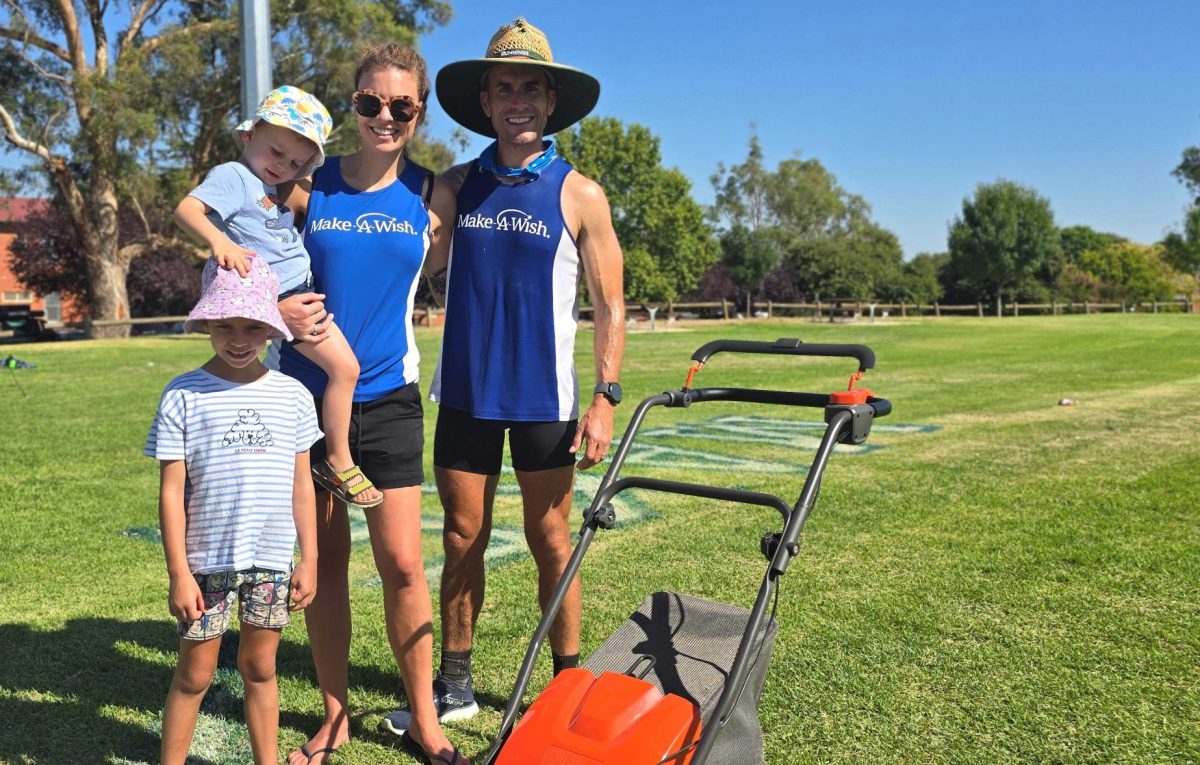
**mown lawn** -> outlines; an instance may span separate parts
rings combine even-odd
[[[633,334],[628,337],[619,430],[640,398],[682,384],[693,349],[716,337],[867,343],[879,357],[864,383],[896,405],[862,450],[842,449],[832,460],[799,557],[783,580],[777,642],[761,710],[769,762],[1148,763],[1200,761],[1200,437],[1200,319],[1187,316],[1102,315],[1036,318],[915,320],[871,325],[747,322]],[[2,349],[38,366],[0,374],[0,520],[0,763],[155,763],[161,707],[177,644],[165,604],[166,578],[155,531],[157,466],[139,452],[159,394],[168,379],[208,358],[204,338],[167,338],[9,346]],[[748,606],[764,566],[757,539],[776,522],[770,511],[639,494],[621,503],[622,526],[602,535],[585,565],[585,653],[599,644],[650,591],[667,588]],[[821,412],[716,404],[652,413],[626,471],[778,493],[792,503],[800,490]],[[475,645],[476,684],[486,709],[450,734],[472,756],[487,748],[536,617],[532,563],[523,552],[510,475],[503,484],[486,604]],[[355,636],[350,665],[356,738],[339,752],[338,765],[413,762],[375,727],[396,704],[399,684],[387,645],[369,549],[360,547],[352,565]],[[697,385],[740,385],[826,391],[844,387],[852,363],[719,354],[698,377]],[[280,658],[283,751],[302,742],[319,721],[320,705],[301,619],[286,632]],[[240,685],[230,660],[207,700],[194,748],[195,761],[217,765],[250,761],[240,710]],[[425,495],[425,548],[432,576],[440,566],[440,507]],[[431,377],[440,334],[420,330],[424,377]],[[580,333],[578,365],[590,381],[590,333]],[[576,502],[584,505],[600,476],[584,474]],[[549,679],[548,657],[534,685]]]

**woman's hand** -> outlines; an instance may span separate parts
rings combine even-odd
[[[296,339],[308,343],[317,344],[325,340],[329,324],[333,316],[324,309],[324,294],[310,292],[289,297],[279,302],[278,306],[283,320]]]

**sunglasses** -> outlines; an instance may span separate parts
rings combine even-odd
[[[380,95],[368,89],[363,89],[354,93],[352,99],[356,112],[365,118],[374,118],[381,113],[385,101]],[[404,123],[410,122],[415,118],[417,110],[417,104],[407,97],[394,97],[386,101],[392,120]]]

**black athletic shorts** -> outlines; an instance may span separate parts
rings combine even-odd
[[[501,469],[505,430],[509,430],[509,441],[513,469],[521,471],[539,471],[573,465],[577,456],[569,451],[577,428],[577,420],[544,422],[532,422],[479,419],[464,411],[441,405],[436,426],[434,446],[434,464],[438,467],[485,475],[498,475]]]
[[[424,441],[423,411],[421,395],[418,384],[413,382],[372,401],[353,403],[349,434],[350,455],[379,490],[421,485],[424,481],[422,458]],[[326,457],[325,443],[323,438],[311,449],[311,459],[314,464]],[[320,420],[321,401],[317,400],[317,411]]]

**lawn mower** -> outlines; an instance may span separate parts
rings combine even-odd
[[[768,606],[799,547],[800,532],[816,501],[825,467],[837,443],[860,444],[867,439],[874,419],[889,414],[892,405],[856,384],[875,361],[872,350],[863,345],[807,344],[793,338],[772,342],[716,340],[696,350],[684,387],[645,398],[638,406],[591,504],[585,511],[578,542],[527,649],[497,735],[484,760],[487,765],[761,765],[765,758],[758,708],[778,624]],[[746,609],[674,592],[654,592],[580,667],[561,671],[517,720],[540,648],[598,529],[612,529],[617,519],[611,500],[622,492],[635,489],[763,506],[779,511],[782,527],[763,535],[760,546],[768,564],[752,608]],[[823,408],[826,427],[797,502],[793,507],[777,496],[751,491],[620,474],[647,412],[653,407],[682,408],[712,400]],[[693,379],[713,355],[723,352],[853,358],[859,362],[847,389],[828,394],[737,388],[692,388]]]

